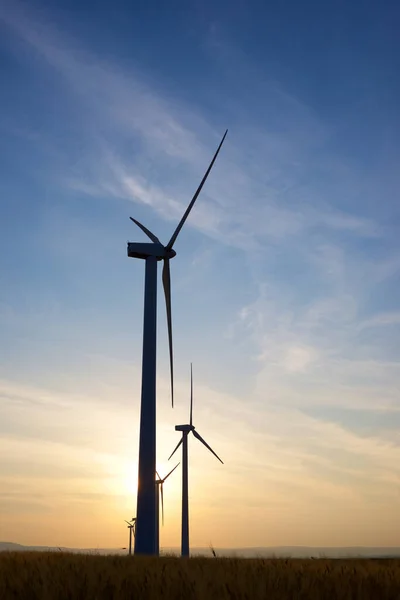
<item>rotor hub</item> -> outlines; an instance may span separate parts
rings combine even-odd
[[[175,257],[176,255],[176,251],[172,249],[171,250],[167,250],[166,248],[165,257],[166,258],[171,259]]]

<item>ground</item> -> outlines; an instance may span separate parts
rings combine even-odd
[[[299,559],[181,558],[174,557],[153,558],[118,556],[86,555],[58,552],[1,552],[0,557],[0,600],[7,600],[137,600],[223,600],[227,599],[244,600],[286,600],[290,599],[303,600],[400,600],[400,559],[382,559],[378,560],[358,559],[319,559],[315,560]]]

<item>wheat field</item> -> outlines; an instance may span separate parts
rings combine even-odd
[[[7,600],[148,600],[215,600],[236,599],[295,600],[400,600],[400,560],[392,559],[373,560],[355,559],[341,560],[206,558],[192,558],[184,560],[174,557],[147,558],[141,557],[88,555],[50,552],[2,552],[0,556],[0,600]]]

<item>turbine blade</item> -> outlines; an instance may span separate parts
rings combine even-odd
[[[170,460],[170,459],[177,450],[182,443],[183,441],[183,435],[180,440],[172,453],[169,457],[168,460]]]
[[[158,472],[156,470],[156,475],[161,482],[161,478]]]
[[[171,250],[175,242],[177,237],[185,222],[189,214],[192,209],[195,202],[201,191],[204,184],[207,179],[210,172],[213,166],[221,148],[227,134],[228,130],[226,130],[224,135],[212,160],[203,178],[192,199],[183,216],[165,249]]]
[[[224,464],[222,460],[219,457],[205,441],[195,429],[193,429],[192,432],[195,437],[208,448],[211,453],[223,464]]]
[[[192,421],[193,405],[193,377],[192,366],[192,362],[191,364],[191,390],[190,409],[190,425],[192,425]]]
[[[129,521],[124,520],[124,522],[125,522],[129,525],[127,526],[131,526],[131,523],[127,522]]]
[[[172,332],[171,298],[170,262],[168,258],[164,258],[164,263],[162,277],[164,291],[165,297],[167,318],[168,338],[169,346],[170,368],[171,386],[171,390],[172,408],[174,405],[174,399],[173,376],[173,355]]]
[[[131,217],[129,218],[148,236],[154,243],[158,243],[161,244],[160,240],[149,230],[137,220]]]
[[[163,483],[161,483],[160,488],[161,497],[161,501],[162,519],[162,524],[164,527],[164,508],[163,491]]]
[[[173,472],[179,465],[181,463],[178,463],[165,477],[162,481],[163,484],[166,480]]]

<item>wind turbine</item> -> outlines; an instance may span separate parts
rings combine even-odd
[[[128,524],[129,534],[129,555],[131,555],[132,547],[132,533],[134,537],[135,535],[135,530],[136,518],[132,518],[131,521],[132,522],[124,521]]]
[[[163,259],[164,263],[162,276],[166,305],[169,346],[172,406],[173,406],[173,366],[170,261],[176,254],[173,246],[213,166],[227,134],[226,131],[206,172],[190,203],[167,245],[163,245],[156,236],[143,225],[135,219],[131,219],[150,239],[152,243],[128,243],[127,253],[128,257],[145,259],[145,274],[144,309],[143,334],[141,403],[137,503],[137,519],[134,554],[156,554],[156,499],[154,474],[156,470],[156,348],[157,288],[157,262]]]
[[[156,547],[157,555],[159,552],[159,499],[161,495],[162,525],[164,525],[164,508],[163,489],[163,485],[166,480],[173,472],[179,465],[179,463],[162,479],[157,471],[156,473],[157,477],[156,482]]]
[[[223,462],[219,457],[206,442],[195,429],[193,422],[193,380],[192,363],[191,365],[191,385],[190,408],[190,423],[185,425],[179,425],[175,426],[175,431],[181,431],[182,435],[181,439],[168,459],[168,461],[182,444],[182,518],[181,541],[181,553],[182,557],[189,557],[189,514],[188,491],[188,436],[191,431],[195,437],[223,464]]]

